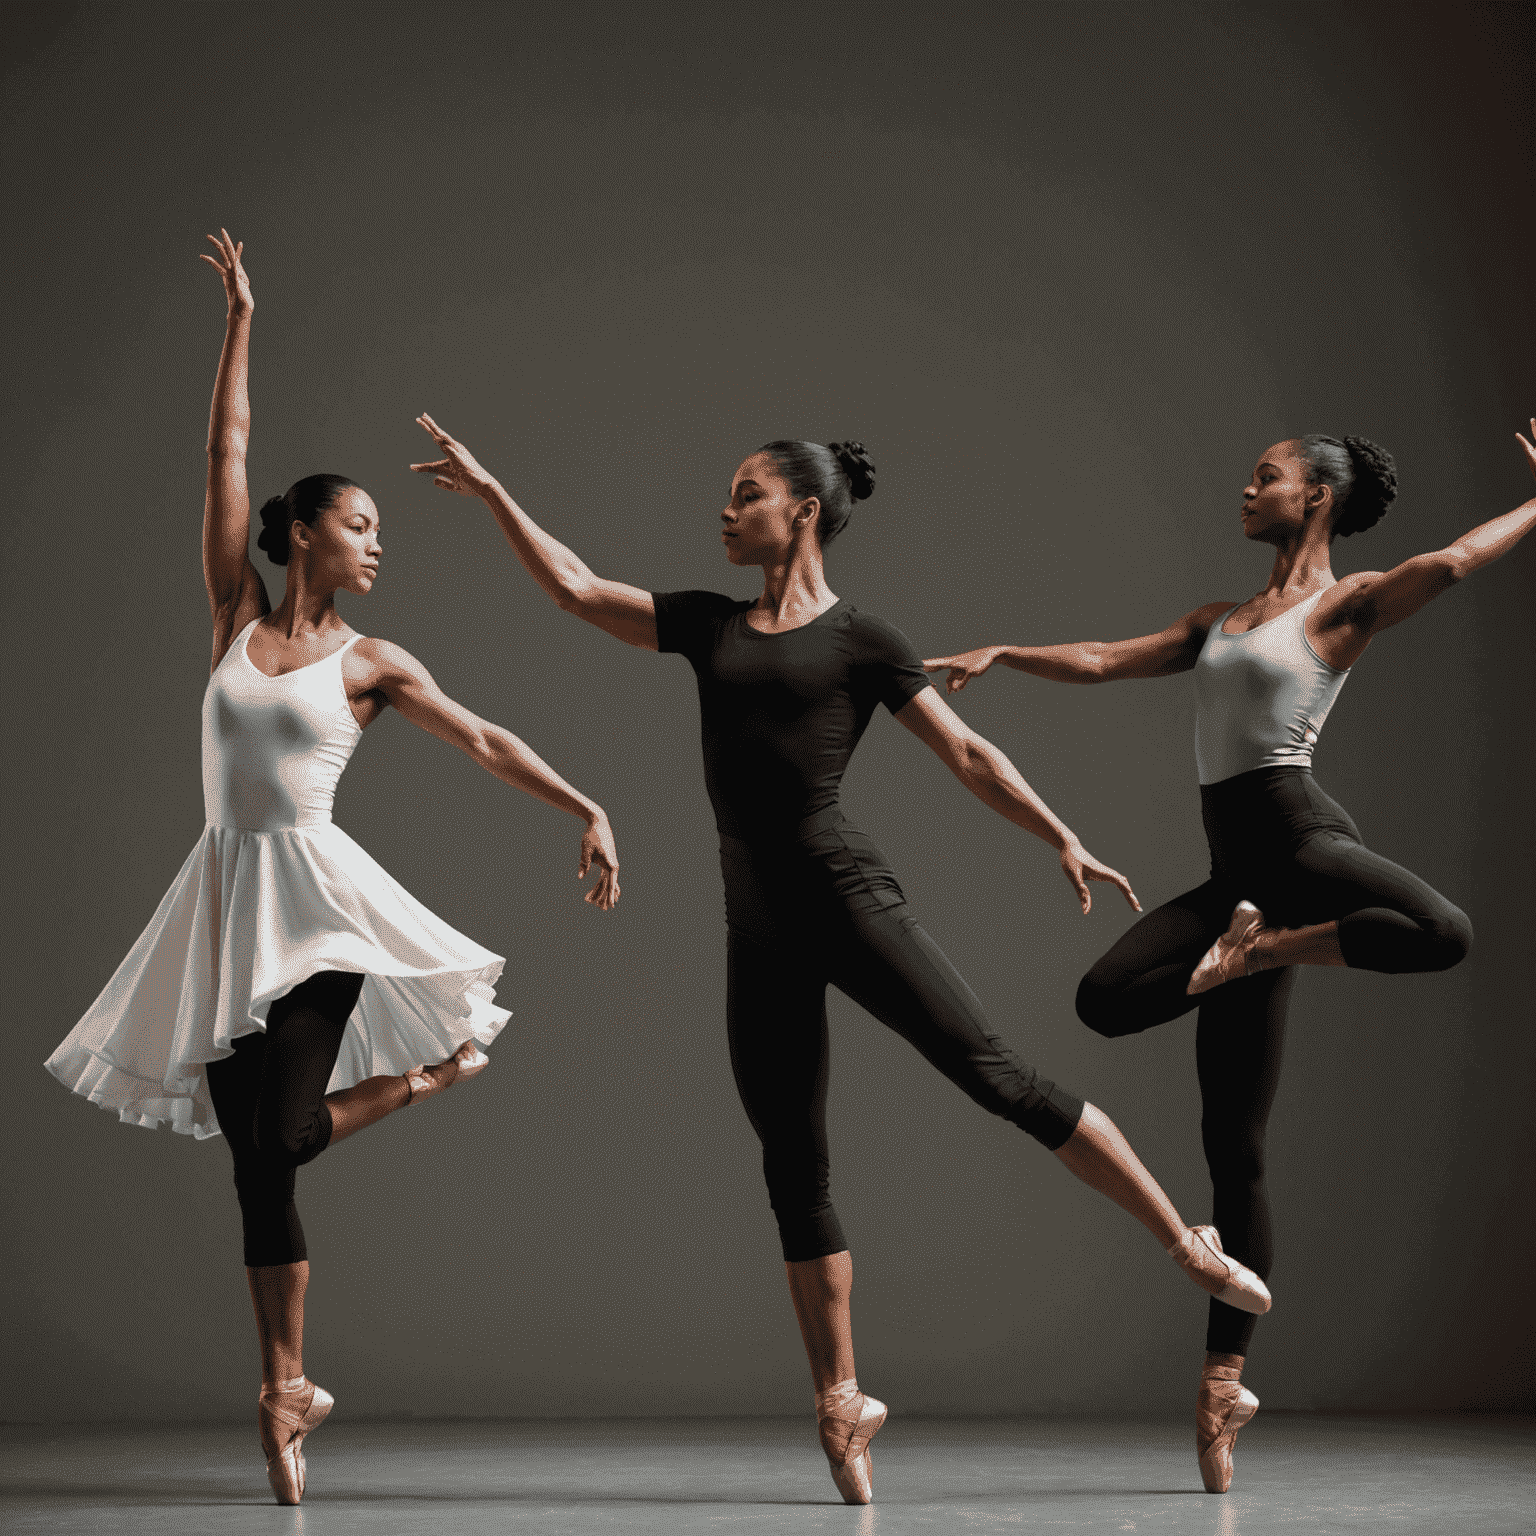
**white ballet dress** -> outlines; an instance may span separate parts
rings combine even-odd
[[[459,933],[418,902],[331,820],[335,788],[361,734],[344,689],[341,658],[359,636],[320,661],[274,678],[263,674],[246,655],[254,621],[238,635],[209,679],[202,710],[203,783],[207,826],[152,919],[97,1000],[45,1064],[65,1086],[134,1124],[208,1137],[220,1134],[202,1066],[230,1054],[234,1038],[263,1029],[270,1004],[319,971],[361,972],[365,979],[327,1091],[445,1059],[470,1038],[489,1045],[511,1015],[492,1001],[504,960]]]

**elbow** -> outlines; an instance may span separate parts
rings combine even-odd
[[[563,611],[584,618],[589,611],[594,594],[592,582],[573,578],[558,579],[554,590],[551,594],[558,607]]]
[[[1077,680],[1084,684],[1095,684],[1110,680],[1111,675],[1104,649],[1100,646],[1090,645],[1082,648],[1078,659]]]
[[[225,430],[208,442],[207,453],[211,462],[235,461],[244,462],[247,456],[248,440],[246,432],[235,430]]]

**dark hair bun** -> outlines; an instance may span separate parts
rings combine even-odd
[[[257,545],[277,566],[287,566],[290,556],[290,529],[294,517],[287,494],[271,498],[261,506],[260,513],[263,528],[257,540]]]
[[[1394,458],[1389,451],[1368,439],[1358,436],[1345,436],[1342,442],[1348,453],[1354,473],[1354,482],[1334,529],[1337,534],[1347,536],[1374,526],[1384,515],[1397,495],[1397,477]]]
[[[849,479],[853,500],[867,499],[872,493],[875,483],[875,468],[869,459],[862,443],[856,442],[830,443],[828,447]]]

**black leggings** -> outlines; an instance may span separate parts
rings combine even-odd
[[[804,822],[795,834],[769,847],[722,837],[728,928],[728,1032],[733,1069],[744,1107],[763,1147],[763,1169],[786,1261],[802,1261],[841,1252],[848,1246],[830,1198],[825,1108],[828,1079],[828,1040],[824,993],[829,982],[903,1037],[981,1106],[1014,1123],[1052,1150],[1064,1144],[1078,1124],[1084,1104],[1021,1061],[989,1030],[980,1003],[947,959],[909,913],[904,896],[878,848],[831,811]]]
[[[1308,769],[1258,769],[1202,788],[1203,818],[1212,856],[1212,878],[1139,919],[1083,978],[1077,996],[1077,1013],[1095,1031],[1110,1038],[1138,1032],[1199,1008],[1195,1053],[1203,1106],[1202,1141],[1213,1184],[1213,1219],[1227,1250],[1267,1278],[1274,1254],[1265,1177],[1265,1130],[1278,1083],[1293,968],[1260,973],[1191,998],[1185,991],[1193,967],[1227,925],[1238,899],[1253,901],[1271,925],[1289,928],[1337,920],[1340,949],[1350,967],[1392,973],[1439,971],[1457,964],[1471,948],[1472,927],[1464,914],[1417,876],[1364,847],[1350,817],[1318,787]],[[1206,1349],[1245,1354],[1257,1318],[1212,1300]]]
[[[265,1032],[252,1032],[233,1040],[233,1055],[207,1064],[207,1080],[215,1112],[234,1159],[234,1179],[242,1217],[245,1264],[249,1267],[291,1264],[307,1259],[307,1249],[295,1202],[296,1169],[321,1154],[332,1136],[332,1119],[324,1094],[338,1056],[347,1021],[356,1004],[365,977],[358,973],[321,971],[270,1005]]]

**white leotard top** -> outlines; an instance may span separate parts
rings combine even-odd
[[[209,679],[202,710],[203,783],[207,824],[263,833],[330,822],[337,783],[362,733],[346,696],[341,667],[341,656],[362,636],[356,636],[324,659],[274,678],[263,674],[246,655],[255,620],[238,635]]]
[[[1238,635],[1224,634],[1222,627],[1233,608],[1211,627],[1194,668],[1197,704],[1195,742],[1199,783],[1211,784],[1257,768],[1280,766],[1309,767],[1319,732],[1349,673],[1321,661],[1305,635],[1305,622],[1322,592],[1254,628]]]

